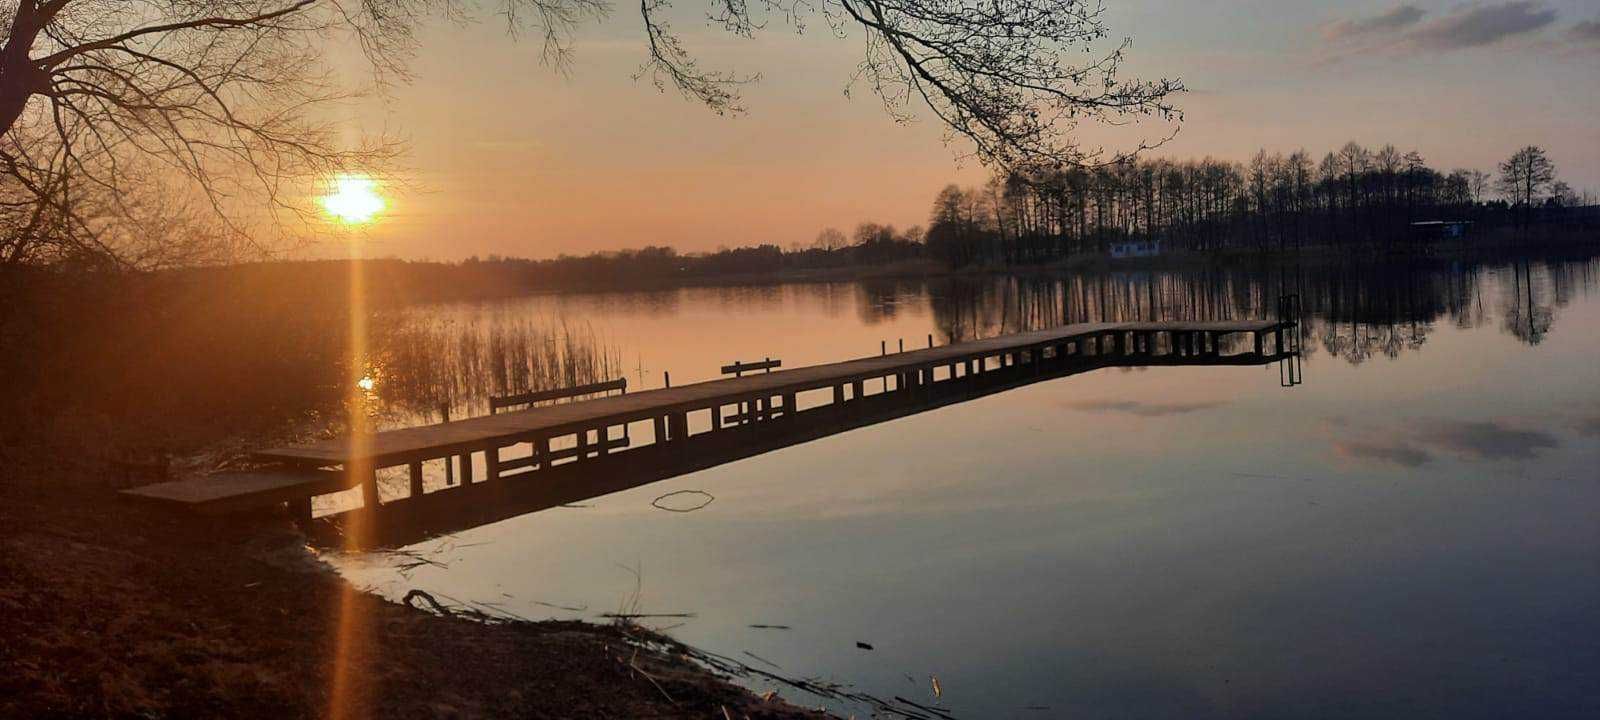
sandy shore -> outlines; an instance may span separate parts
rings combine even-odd
[[[567,622],[489,624],[396,604],[358,591],[315,561],[290,523],[274,515],[210,522],[120,500],[107,490],[48,491],[19,481],[15,469],[0,481],[0,698],[0,717],[463,718],[795,718],[824,716],[752,694],[685,658],[641,648],[630,629]],[[93,482],[61,482],[60,486],[93,487]]]

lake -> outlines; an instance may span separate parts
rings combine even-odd
[[[1085,320],[1271,317],[1279,294],[1299,293],[1305,309],[1303,382],[1287,388],[1280,366],[1108,369],[1056,378],[797,444],[682,476],[457,532],[392,553],[332,555],[348,579],[395,598],[416,587],[448,600],[533,618],[602,620],[605,612],[630,611],[688,644],[791,678],[817,678],[884,699],[897,697],[961,718],[1110,717],[1544,717],[1600,717],[1600,355],[1600,263],[1591,258],[1491,260],[1392,260],[1377,266],[998,276],[544,296],[411,308],[405,322],[477,328],[562,322],[598,344],[604,372],[625,374],[634,389],[714,379],[721,364],[775,357],[789,368],[868,355]],[[869,706],[748,679],[797,703],[866,716]],[[395,398],[389,425],[434,419]],[[483,399],[454,397],[458,417]]]

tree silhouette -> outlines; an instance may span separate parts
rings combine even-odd
[[[72,0],[18,0],[0,10],[5,34],[0,73],[0,263],[42,262],[87,255],[132,265],[174,259],[153,222],[192,218],[193,235],[254,242],[263,226],[281,228],[283,219],[307,219],[305,180],[347,171],[382,172],[399,148],[383,140],[346,148],[318,109],[348,94],[327,72],[321,56],[330,43],[349,42],[364,51],[379,87],[405,81],[425,22],[494,12],[512,35],[538,33],[547,63],[566,63],[575,26],[608,14],[605,0]],[[918,104],[936,116],[984,162],[1092,163],[1103,151],[1078,147],[1070,133],[1077,122],[1143,116],[1178,117],[1169,96],[1182,88],[1174,81],[1125,80],[1118,77],[1127,41],[1101,54],[1089,52],[1108,36],[1098,2],[1071,0],[768,0],[754,10],[742,0],[713,0],[710,19],[732,34],[752,37],[775,14],[798,29],[819,13],[835,35],[863,32],[866,52],[854,79],[873,90],[897,119],[908,119]],[[742,110],[738,87],[753,77],[702,69],[665,20],[670,0],[640,0],[647,58],[639,73],[722,114]]]
[[[1499,188],[1513,205],[1530,207],[1555,178],[1555,167],[1542,148],[1530,145],[1519,150],[1500,165]]]

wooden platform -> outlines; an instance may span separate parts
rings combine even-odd
[[[256,459],[286,466],[284,472],[216,476],[139,488],[128,493],[212,510],[300,500],[307,515],[310,497],[362,484],[367,505],[377,504],[376,469],[410,465],[413,495],[422,493],[421,462],[485,454],[488,479],[500,478],[502,467],[534,468],[564,459],[605,454],[617,446],[606,440],[611,429],[641,421],[653,422],[656,442],[671,443],[689,436],[687,413],[708,412],[713,431],[734,423],[760,421],[795,413],[797,393],[831,389],[833,403],[843,410],[864,396],[867,381],[882,380],[882,390],[902,391],[1025,365],[1088,363],[1098,366],[1241,365],[1269,363],[1285,357],[1285,331],[1293,322],[1243,321],[1235,322],[1163,322],[1087,323],[820,365],[755,374],[376,433],[354,444],[348,437],[273,448],[255,453]],[[1253,352],[1221,356],[1219,337],[1239,333],[1254,335]],[[503,461],[499,450],[521,444],[529,444],[532,456]],[[550,439],[571,436],[578,447],[551,452]],[[471,485],[471,462],[461,462],[463,483]],[[334,466],[362,469],[356,472],[317,471]],[[1273,353],[1264,352],[1264,340],[1273,337]]]
[[[269,507],[287,502],[296,502],[317,495],[336,492],[347,489],[355,484],[349,474],[334,471],[283,469],[260,471],[226,472],[199,477],[166,482],[124,490],[123,494],[130,497],[184,506],[201,513],[220,514]]]
[[[736,403],[756,397],[774,397],[971,360],[1027,351],[1104,334],[1119,332],[1160,332],[1259,333],[1276,329],[1280,324],[1269,320],[1232,323],[1124,323],[1082,324],[861,359],[696,383],[580,402],[377,433],[356,455],[349,441],[336,439],[270,449],[255,453],[258,459],[327,466],[365,459],[382,468],[481,448],[495,442],[508,442],[538,434],[559,435],[583,429],[647,419],[674,413]]]

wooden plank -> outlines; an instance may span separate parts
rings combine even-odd
[[[264,470],[229,472],[166,482],[124,490],[120,493],[126,497],[180,506],[204,513],[224,513],[263,508],[314,496],[345,490],[354,485],[349,476],[342,472],[311,470]]]
[[[581,452],[593,452],[597,450],[605,452],[629,447],[630,441],[627,437],[621,438],[609,438],[597,445],[591,444],[585,448],[569,448],[560,450],[548,451],[541,455],[537,454],[525,457],[500,460],[499,467],[504,478],[510,470],[536,467],[543,463],[579,456]]]
[[[334,439],[268,449],[255,454],[258,458],[312,466],[342,464],[355,460],[370,460],[380,468],[477,449],[494,442],[507,445],[540,435],[562,435],[589,428],[659,418],[682,412],[706,409],[715,404],[734,404],[750,398],[772,397],[899,374],[913,368],[999,356],[1070,342],[1076,344],[1117,331],[1208,331],[1222,333],[1272,331],[1285,325],[1274,321],[1247,321],[1230,323],[1086,323],[881,356],[703,382],[593,399],[588,401],[545,406],[427,426],[400,429],[374,434],[359,456],[352,456],[352,445],[347,439]],[[764,416],[765,407],[756,409],[756,417]]]

